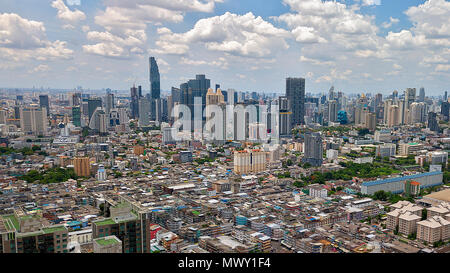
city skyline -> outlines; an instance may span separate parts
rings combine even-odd
[[[299,0],[265,1],[265,5],[255,5],[253,0],[242,3],[231,0],[190,1],[180,0],[176,6],[153,0],[127,2],[127,6],[111,1],[80,1],[80,6],[74,1],[28,1],[25,9],[19,0],[13,3],[1,0],[0,19],[3,31],[0,35],[1,80],[3,87],[20,88],[35,86],[70,89],[79,86],[91,89],[127,90],[134,82],[145,87],[149,85],[148,57],[155,56],[161,75],[161,91],[168,91],[198,74],[204,74],[224,89],[232,88],[241,91],[254,91],[269,93],[284,93],[284,78],[301,77],[306,79],[306,93],[326,92],[332,84],[340,91],[349,94],[370,92],[388,94],[397,89],[401,93],[408,87],[425,88],[426,96],[440,96],[447,90],[450,54],[448,37],[450,2],[445,0],[411,1],[371,1],[365,0],[341,1]],[[157,9],[160,13],[145,13],[136,8],[139,3],[145,9]]]

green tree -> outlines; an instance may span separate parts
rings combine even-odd
[[[427,210],[425,207],[422,211],[422,218],[421,219],[422,221],[427,219]]]

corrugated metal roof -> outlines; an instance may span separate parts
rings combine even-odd
[[[407,176],[400,177],[387,179],[381,180],[373,181],[362,183],[362,186],[373,186],[383,184],[398,182],[404,180],[415,179],[442,174],[444,174],[441,172],[431,172],[427,173],[424,173],[415,175]]]

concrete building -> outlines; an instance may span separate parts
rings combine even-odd
[[[236,174],[240,174],[257,173],[266,170],[266,152],[259,150],[247,150],[243,151],[236,151],[234,154],[234,171]]]
[[[423,144],[417,143],[401,143],[403,144],[399,144],[399,154],[405,156],[415,154],[424,148]]]
[[[48,130],[47,108],[43,107],[44,108],[29,107],[20,108],[20,124],[22,132],[26,134],[42,135],[46,135]]]
[[[392,205],[391,204],[392,211],[386,214],[387,216],[386,227],[391,230],[396,230],[398,226],[398,231],[403,234],[408,235],[412,234],[412,233],[416,232],[416,226],[417,222],[421,220],[421,217],[423,208],[416,205],[407,201],[401,201],[397,203]]]
[[[323,149],[322,136],[318,133],[309,133],[305,135],[305,144],[304,142],[305,148],[304,147],[305,154],[303,160],[304,163],[308,163],[312,165],[313,166],[321,166],[323,163]]]
[[[421,189],[436,186],[443,184],[443,172],[431,172],[429,173],[425,173],[407,176],[392,178],[381,180],[366,182],[361,185],[361,193],[371,195],[378,191],[382,190],[388,192],[399,194],[404,192],[405,187],[404,186],[406,181],[410,180],[418,182],[421,184]]]
[[[417,223],[417,237],[418,239],[432,244],[439,241],[447,242],[450,238],[450,221],[447,220],[440,216],[429,217],[425,220]]]
[[[122,253],[122,241],[115,236],[106,236],[108,237],[97,238],[93,240],[93,245],[94,253]]]
[[[87,157],[78,157],[73,160],[74,169],[77,176],[82,177],[90,177],[90,159]]]

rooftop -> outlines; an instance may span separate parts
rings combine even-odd
[[[113,220],[114,219],[109,218],[105,219],[96,221],[93,222],[98,226],[109,225],[115,224],[117,223]]]
[[[120,241],[119,241],[114,237],[105,237],[107,238],[103,238],[95,239],[95,240],[98,244],[104,246],[116,244],[120,243]]]
[[[399,177],[373,181],[362,183],[362,186],[372,186],[390,183],[403,181],[404,180],[412,180],[429,176],[431,176],[443,174],[442,172],[431,172],[427,173],[423,173],[414,175]]]
[[[42,229],[45,234],[54,233],[54,232],[63,231],[67,231],[66,227],[65,227],[61,225],[62,226],[53,226],[47,227]]]

